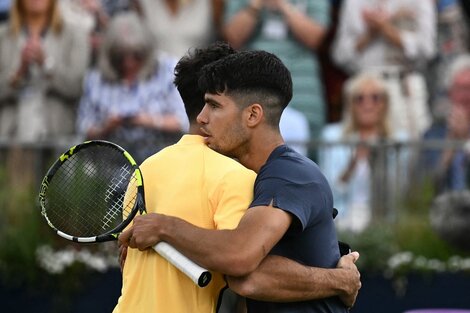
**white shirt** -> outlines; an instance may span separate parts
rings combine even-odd
[[[423,61],[431,59],[435,53],[436,47],[436,13],[435,2],[431,0],[420,0],[416,1],[404,0],[344,0],[341,11],[338,30],[332,50],[333,58],[336,63],[350,72],[356,72],[366,68],[387,65],[397,65],[415,68]],[[397,16],[394,23],[398,27],[403,47],[402,51],[381,36],[372,42],[361,52],[356,51],[357,40],[368,30],[362,16],[363,9],[371,9],[381,7],[388,13]]]

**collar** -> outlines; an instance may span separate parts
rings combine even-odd
[[[186,134],[182,136],[182,137],[178,142],[178,144],[205,144],[204,137],[199,135],[194,135]]]

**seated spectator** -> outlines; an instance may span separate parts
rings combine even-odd
[[[345,0],[342,5],[338,29],[332,51],[335,62],[351,74],[367,70],[375,70],[382,76],[386,83],[390,96],[390,112],[391,124],[394,129],[404,129],[414,138],[420,138],[431,122],[431,116],[428,104],[428,94],[423,72],[426,68],[429,61],[434,57],[436,48],[436,6],[434,1],[420,1],[398,0],[389,1],[375,0]]]
[[[180,58],[192,47],[202,47],[216,40],[218,36],[223,9],[223,0],[150,0],[138,0],[142,13],[149,28],[154,35],[159,49],[175,57]]]
[[[74,128],[76,105],[82,89],[82,80],[88,63],[89,49],[86,37],[86,33],[74,28],[63,19],[58,4],[58,0],[18,0],[12,2],[9,23],[0,27],[0,137],[23,142],[34,142],[42,140],[48,140],[55,141],[74,134]]]
[[[342,122],[326,126],[322,133],[322,140],[333,145],[321,148],[319,155],[319,165],[332,187],[335,206],[339,212],[336,222],[339,229],[359,232],[365,229],[371,220],[372,216],[373,184],[378,182],[373,180],[376,173],[390,180],[380,187],[394,187],[388,183],[393,182],[392,174],[397,171],[390,167],[387,161],[393,161],[396,156],[393,151],[382,151],[374,148],[372,144],[390,140],[406,140],[407,134],[393,132],[390,127],[389,104],[389,94],[384,81],[379,76],[369,73],[361,73],[349,79],[345,85],[344,94],[345,105]]]
[[[320,78],[321,70],[317,57],[316,51],[322,43],[330,23],[330,0],[307,1],[285,0],[240,0],[238,1],[226,1],[225,19],[222,29],[226,39],[235,49],[265,50],[277,55],[289,69],[292,75],[294,94],[289,106],[299,111],[307,117],[309,123],[310,137],[316,138],[325,124],[327,112],[325,102],[323,84]],[[309,157],[316,159],[316,151],[310,148]]]
[[[182,100],[173,84],[175,60],[157,51],[151,34],[135,13],[129,12],[117,15],[111,19],[104,37],[99,56],[97,68],[90,71],[85,78],[84,93],[80,103],[78,119],[77,123],[79,132],[89,139],[107,139],[123,146],[140,162],[150,155],[177,139],[182,131],[187,129],[188,123]]]
[[[465,141],[470,139],[470,55],[466,54],[458,57],[452,62],[448,70],[446,81],[449,102],[449,112],[446,120],[442,122],[436,121],[428,131],[424,135],[424,140],[440,139],[444,139],[460,141]],[[463,190],[469,187],[468,175],[469,163],[469,156],[465,149],[449,147],[444,149],[436,149],[425,151],[424,156],[425,159],[424,164],[426,169],[433,173],[438,193],[447,190]]]

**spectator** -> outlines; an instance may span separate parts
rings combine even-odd
[[[319,133],[325,122],[326,116],[323,88],[320,78],[320,67],[315,52],[321,43],[329,24],[330,10],[330,0],[309,1],[279,0],[240,0],[240,1],[227,1],[226,19],[223,29],[224,34],[229,43],[237,49],[242,48],[252,50],[265,50],[276,54],[291,71],[294,87],[294,96],[289,105],[306,115],[309,122],[311,137],[315,138]]]
[[[427,79],[430,92],[431,107],[434,117],[440,119],[445,118],[445,112],[447,101],[447,96],[446,87],[444,81],[444,75],[442,75],[456,57],[468,51],[468,28],[463,14],[461,5],[458,0],[436,0],[437,14],[437,54],[427,71]]]
[[[74,134],[75,106],[81,92],[82,80],[88,61],[88,47],[85,33],[73,28],[63,19],[56,0],[17,0],[12,3],[9,23],[0,27],[0,137],[16,140],[22,142],[32,142],[40,140],[56,140]]]
[[[351,74],[373,69],[380,73],[386,81],[390,94],[390,110],[392,125],[395,129],[406,129],[411,136],[418,138],[430,124],[431,118],[427,102],[428,98],[426,85],[422,72],[428,61],[435,55],[436,37],[436,10],[434,1],[428,0],[419,1],[397,0],[345,0],[341,9],[338,32],[333,47],[333,57],[336,62]]]
[[[388,177],[388,183],[393,182],[393,173],[396,173],[396,168],[388,168],[387,160],[394,161],[396,156],[392,151],[386,151],[385,164],[379,157],[381,152],[368,145],[388,140],[404,140],[407,136],[403,133],[393,132],[389,123],[389,94],[384,81],[375,73],[361,73],[349,79],[345,86],[344,92],[345,104],[344,113],[341,123],[333,124],[326,126],[322,134],[322,140],[334,145],[320,149],[319,164],[332,187],[335,207],[340,211],[336,222],[339,229],[359,232],[365,229],[371,220],[372,214],[372,194],[374,171],[379,173],[381,177]],[[359,144],[354,146],[337,144],[342,141]],[[392,188],[391,183],[378,187]]]
[[[122,145],[140,162],[163,147],[179,138],[180,132],[187,129],[188,123],[182,100],[173,84],[173,71],[176,63],[174,59],[158,52],[151,35],[146,27],[135,13],[129,12],[117,15],[110,22],[101,46],[97,69],[90,70],[86,77],[84,87],[84,93],[80,103],[77,125],[80,133],[90,139],[107,139]]]
[[[439,139],[458,140],[466,140],[470,139],[470,55],[466,54],[460,56],[453,61],[450,66],[445,80],[448,92],[449,106],[450,106],[447,120],[443,122],[436,121],[424,135],[425,140]],[[424,160],[425,168],[434,174],[437,191],[440,192],[447,190],[463,190],[468,188],[468,154],[462,148],[446,148],[443,150],[430,150],[424,154],[425,162]]]
[[[191,47],[202,47],[214,41],[218,35],[218,31],[220,27],[220,22],[224,0],[175,0],[171,1],[163,0],[138,0],[143,14],[149,27],[156,39],[158,47],[164,51],[178,58],[182,57]]]

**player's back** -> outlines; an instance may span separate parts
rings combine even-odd
[[[252,199],[255,174],[238,163],[213,151],[206,146],[201,136],[185,135],[178,143],[166,148],[146,160],[141,167],[143,174],[147,212],[177,216],[195,225],[210,229],[231,229],[236,227]],[[142,251],[129,249],[123,274],[123,286],[122,295],[114,312],[214,312],[221,290],[225,285],[222,275],[213,273],[213,279],[207,287],[199,288],[189,279],[152,250]]]

